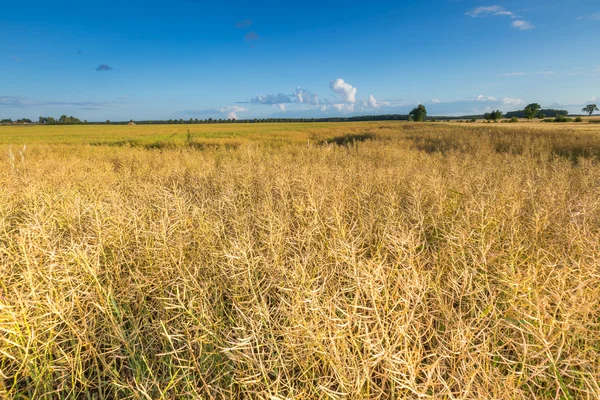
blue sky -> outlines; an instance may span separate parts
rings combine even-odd
[[[600,3],[596,0],[517,0],[358,1],[303,1],[299,2],[174,0],[168,1],[19,1],[4,2],[0,15],[0,118],[72,115],[92,121],[100,120],[217,118],[310,117],[391,113],[405,113],[420,102],[426,105],[431,115],[458,115],[479,113],[498,108],[504,111],[520,109],[529,102],[576,111],[589,101],[600,103],[600,52],[596,49],[600,34]]]

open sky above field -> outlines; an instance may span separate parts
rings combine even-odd
[[[90,120],[288,117],[314,117],[407,112],[420,102],[426,105],[431,115],[479,114],[497,108],[506,111],[521,109],[529,102],[576,112],[587,102],[600,102],[600,53],[594,48],[600,34],[600,5],[597,0],[505,0],[481,1],[477,0],[389,1],[304,1],[300,2],[172,0],[168,2],[151,0],[88,2],[83,1],[4,1],[0,19],[0,118],[72,115]]]

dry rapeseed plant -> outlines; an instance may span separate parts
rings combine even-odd
[[[88,398],[175,399],[262,398],[266,399],[533,398],[599,399],[600,393],[600,141],[594,134],[478,129],[408,124],[370,128],[369,136],[273,146],[247,142],[235,149],[186,147],[163,150],[119,147],[33,146],[18,171],[6,160],[0,165],[0,398]]]

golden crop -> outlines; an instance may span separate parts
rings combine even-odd
[[[541,129],[538,124],[520,126],[398,123],[382,123],[100,127],[2,127],[0,133],[0,399],[215,399],[226,398],[371,399],[375,398],[488,399],[542,398],[597,399],[600,393],[600,128],[565,126]]]

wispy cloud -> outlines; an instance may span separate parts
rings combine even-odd
[[[105,71],[111,71],[113,68],[110,66],[106,64],[100,64],[97,68],[96,66],[96,71],[100,72]]]
[[[538,75],[543,76],[552,75],[556,72],[552,71],[548,71],[544,70],[545,71],[540,71],[532,73],[531,72],[525,73],[527,72],[512,72],[501,74],[504,76],[508,77],[527,76]]]
[[[535,26],[531,23],[529,21],[521,20],[515,20],[514,22],[513,20],[512,26],[520,30],[529,30],[534,28]]]
[[[496,5],[492,6],[486,6],[478,7],[466,13],[466,15],[475,18],[481,17],[496,16],[504,16],[509,17],[515,20],[512,24],[513,27],[520,30],[524,30],[533,29],[535,26],[531,22],[521,19],[516,19],[521,17],[512,12],[508,10],[501,6]]]
[[[49,107],[56,106],[73,107],[85,109],[96,109],[113,105],[116,103],[110,102],[98,102],[88,101],[74,102],[64,101],[42,100],[26,98],[15,96],[0,96],[0,108],[18,108],[41,107]]]
[[[577,17],[576,20],[593,20],[600,21],[600,12],[595,13],[590,15],[582,16]]]
[[[260,39],[260,37],[256,32],[252,31],[247,33],[246,33],[245,37],[244,37],[246,41],[256,41]]]
[[[241,29],[243,29],[251,27],[253,22],[251,19],[244,19],[246,20],[242,20],[235,23],[235,27]]]
[[[486,6],[478,7],[466,13],[466,15],[473,17],[481,17],[493,15],[513,15],[513,13],[507,10],[500,6],[494,5],[496,6]]]
[[[229,119],[238,119],[238,113],[244,113],[250,110],[246,108],[238,105],[231,106],[226,106],[217,108],[207,109],[192,109],[184,110],[178,113],[179,114],[187,116],[213,116],[219,114]]]

